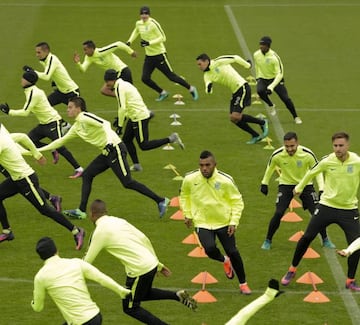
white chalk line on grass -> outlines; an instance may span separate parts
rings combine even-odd
[[[327,262],[332,273],[339,292],[342,293],[341,296],[348,314],[354,325],[360,324],[360,309],[357,303],[352,294],[348,291],[344,291],[344,286],[346,277],[342,268],[339,262],[333,253],[327,252],[324,249],[324,254]],[[236,19],[230,6],[226,5],[224,8],[226,12],[240,46],[244,54],[248,58],[252,57],[247,45],[246,41]],[[279,142],[282,142],[283,140],[284,131],[280,122],[277,116],[270,116],[271,121],[272,120],[276,135]]]

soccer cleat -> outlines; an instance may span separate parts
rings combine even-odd
[[[270,115],[275,116],[276,114],[275,104],[271,105],[273,106],[268,106],[269,111]]]
[[[247,140],[246,144],[254,144],[262,140],[262,136],[258,135],[260,136],[252,137],[248,142]]]
[[[159,96],[159,97],[155,100],[159,102],[164,100],[169,96],[169,92],[165,91],[161,92]]]
[[[168,206],[170,202],[171,201],[167,198],[164,199],[164,200],[158,203],[158,207],[160,215],[160,218],[162,218],[165,214],[167,210]]]
[[[1,233],[0,236],[0,243],[7,240],[8,241],[14,240],[15,236],[14,236],[12,231],[8,232],[10,233]]]
[[[271,241],[269,239],[265,239],[265,240],[262,245],[261,248],[264,250],[270,250],[271,248]]]
[[[250,295],[252,292],[247,283],[246,282],[244,283],[239,285],[239,287],[241,294],[248,295]]]
[[[53,164],[57,164],[59,160],[60,156],[57,150],[55,150],[51,152],[53,157]]]
[[[232,279],[234,278],[234,274],[231,262],[229,257],[227,256],[225,256],[225,261],[223,262],[223,266],[225,274],[228,279]]]
[[[85,232],[83,228],[78,228],[79,232],[75,235],[74,234],[74,239],[76,243],[76,250],[81,250],[82,247],[84,242]]]
[[[177,143],[183,151],[185,148],[185,146],[180,137],[178,133],[172,133],[169,137],[170,143]]]
[[[79,219],[83,219],[87,218],[87,216],[86,212],[84,212],[77,208],[77,209],[68,210],[64,210],[62,213],[66,216],[70,218]]]
[[[333,249],[337,248],[336,247],[331,241],[329,238],[327,238],[323,239],[323,241],[322,246],[326,248]]]
[[[262,134],[261,137],[264,138],[266,138],[267,137],[269,132],[268,121],[267,119],[264,119],[264,123],[265,124],[261,125]]]
[[[62,200],[61,196],[51,195],[49,199],[49,200],[55,209],[56,211],[61,212],[61,204]]]
[[[357,285],[355,279],[347,279],[346,282],[345,288],[350,290],[359,292],[360,291],[360,287]]]
[[[195,311],[197,308],[197,301],[193,298],[184,290],[180,290],[176,292],[177,297],[178,297],[180,302],[190,309]]]
[[[198,92],[196,87],[192,86],[191,85],[190,91],[191,97],[192,95],[193,100],[196,100],[194,101],[198,100],[199,97]]]
[[[285,286],[289,285],[292,279],[295,277],[296,273],[296,269],[294,267],[293,271],[289,270],[284,276],[281,280],[281,284]]]
[[[78,178],[82,176],[83,172],[84,171],[82,167],[78,167],[80,168],[75,169],[75,171],[73,175],[69,176],[70,179],[74,179]]]
[[[139,172],[143,170],[142,166],[138,163],[136,164],[135,164],[130,167],[130,171],[133,172]]]
[[[295,124],[302,124],[302,121],[300,117],[296,117],[294,120]]]

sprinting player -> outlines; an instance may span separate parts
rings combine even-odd
[[[294,104],[288,94],[287,88],[285,87],[283,63],[277,53],[270,48],[271,47],[272,39],[268,36],[263,36],[259,42],[261,48],[254,53],[254,59],[257,84],[257,92],[260,98],[267,104],[271,115],[276,115],[276,111],[275,106],[269,97],[274,91],[275,91],[284,103],[294,119],[295,124],[302,124],[302,120],[297,114]]]
[[[75,96],[80,96],[80,91],[78,85],[72,80],[68,72],[57,56],[50,52],[50,47],[48,43],[44,42],[41,42],[36,45],[35,50],[36,56],[39,60],[40,64],[44,67],[44,71],[42,72],[35,70],[27,65],[23,67],[24,71],[34,70],[37,74],[40,79],[47,81],[51,80],[54,91],[48,96],[51,107],[61,103],[67,105],[69,99]]]
[[[142,73],[142,82],[157,92],[160,96],[155,100],[162,101],[169,96],[169,92],[162,88],[150,78],[154,70],[157,69],[163,73],[168,79],[188,89],[193,99],[198,101],[198,93],[196,87],[191,85],[183,78],[177,75],[172,69],[169,62],[166,49],[164,43],[166,39],[165,33],[159,23],[154,18],[150,17],[150,8],[146,6],[140,7],[140,19],[136,22],[135,27],[126,43],[130,46],[139,35],[141,39],[140,42],[141,47],[144,47],[145,51],[145,58]]]
[[[142,169],[133,141],[136,140],[141,150],[149,150],[157,148],[169,143],[177,143],[184,150],[184,145],[178,133],[172,133],[169,137],[158,139],[149,140],[149,122],[151,118],[151,114],[144,102],[142,97],[136,87],[118,77],[118,73],[114,69],[110,69],[105,72],[104,79],[109,90],[114,89],[118,104],[118,114],[114,122],[117,134],[121,135],[124,128],[124,133],[122,137],[132,161],[133,161],[133,166],[129,167],[131,171],[141,171]]]
[[[49,295],[59,309],[67,324],[71,324],[102,325],[102,315],[98,306],[92,299],[88,290],[86,279],[94,281],[116,293],[122,300],[131,295],[131,292],[117,283],[111,278],[90,264],[78,258],[61,258],[54,241],[48,237],[43,237],[37,242],[36,251],[42,260],[44,260],[44,264],[35,276],[33,298],[31,305],[34,311],[41,312],[44,308],[46,293]]]
[[[224,55],[212,60],[207,54],[204,53],[199,55],[196,59],[198,67],[204,74],[205,89],[206,93],[211,94],[213,90],[213,83],[218,83],[230,89],[232,93],[232,97],[230,101],[230,121],[238,127],[251,135],[251,139],[246,144],[254,144],[260,141],[268,135],[268,123],[267,119],[260,119],[244,113],[243,112],[246,107],[251,105],[251,88],[244,78],[230,65],[236,63],[246,68],[250,68],[252,62],[246,61],[237,55]],[[248,123],[258,124],[261,129],[261,134],[255,131]]]
[[[182,184],[180,194],[180,205],[185,218],[185,225],[188,227],[194,226],[198,235],[200,242],[209,258],[217,261],[223,264],[226,277],[230,279],[234,279],[234,271],[239,279],[239,288],[241,293],[247,295],[252,293],[246,281],[246,276],[242,259],[239,251],[236,245],[235,232],[242,214],[244,203],[241,195],[231,176],[221,171],[217,170],[215,157],[210,151],[204,151],[200,154],[199,165],[199,169],[188,173],[185,177]],[[216,245],[216,238],[220,241],[226,253],[225,257]]]
[[[281,219],[294,196],[293,191],[295,187],[301,180],[305,176],[306,172],[316,165],[318,161],[314,153],[309,149],[299,144],[296,132],[288,132],[283,136],[284,145],[273,152],[268,162],[264,176],[261,182],[260,190],[264,195],[268,195],[268,184],[275,170],[280,171],[278,191],[276,202],[276,210],[268,226],[267,234],[261,248],[265,250],[271,249],[272,239],[280,225]],[[303,208],[309,210],[311,216],[314,212],[318,201],[318,195],[315,190],[313,183],[309,182],[305,187],[300,196],[303,204]],[[328,237],[325,229],[320,230],[323,246],[329,248],[335,248],[335,246]],[[322,192],[324,181],[321,172],[316,178],[320,194]]]
[[[0,110],[6,114],[17,117],[28,117],[32,112],[40,123],[27,134],[38,148],[46,145],[41,140],[46,137],[52,140],[55,140],[61,137],[65,132],[62,126],[66,126],[66,133],[70,127],[69,123],[65,122],[57,111],[50,104],[43,90],[39,89],[36,85],[38,78],[37,74],[32,70],[24,72],[21,80],[21,84],[25,92],[26,100],[23,109],[12,109],[6,104],[0,104]],[[67,148],[63,146],[52,151],[53,159],[53,163],[56,164],[59,159],[59,154],[63,156],[74,168],[74,173],[68,177],[74,179],[82,176],[83,169]]]
[[[305,175],[298,185],[294,189],[294,195],[301,193],[306,185],[319,173],[323,173],[324,177],[324,191],[321,196],[320,201],[309,223],[305,232],[297,244],[291,264],[287,272],[280,282],[284,285],[288,285],[295,276],[297,268],[305,252],[318,233],[332,223],[336,223],[344,232],[348,245],[360,236],[360,230],[358,204],[357,196],[360,180],[360,157],[355,153],[349,151],[350,142],[348,133],[343,132],[339,132],[332,135],[332,142],[333,152],[324,158],[310,170]],[[347,276],[345,287],[353,291],[360,291],[360,286],[356,285],[355,277],[360,255],[360,251],[355,251],[348,259],[348,265]]]
[[[80,55],[77,53],[75,53],[73,58],[78,67],[81,72],[86,72],[89,67],[94,64],[105,70],[112,69],[116,70],[120,78],[130,83],[133,83],[133,80],[130,68],[114,53],[118,49],[122,50],[136,59],[137,53],[130,47],[126,44],[120,41],[115,42],[100,48],[97,48],[95,44],[92,40],[88,40],[82,43],[85,56],[83,62],[81,62]],[[101,92],[103,95],[115,97],[114,91],[103,85]]]
[[[105,202],[101,200],[95,200],[91,205],[91,212],[90,219],[95,225],[95,227],[89,247],[84,258],[86,262],[93,263],[96,258],[101,251],[106,251],[113,256],[124,265],[126,274],[126,287],[130,289],[132,293],[132,300],[127,298],[123,300],[123,309],[126,314],[145,324],[155,324],[164,325],[167,324],[141,306],[141,301],[155,301],[172,300],[180,302],[192,310],[196,310],[197,306],[197,302],[185,290],[171,291],[152,287],[155,276],[158,272],[167,277],[171,276],[171,272],[166,266],[160,262],[148,237],[143,233],[124,219],[108,215]]]
[[[64,144],[71,139],[79,137],[85,141],[93,145],[100,150],[101,154],[96,157],[85,169],[82,176],[82,184],[81,199],[79,208],[71,210],[65,210],[64,213],[71,217],[82,219],[87,218],[86,209],[92,186],[93,180],[96,176],[110,168],[125,188],[133,190],[148,197],[156,202],[161,218],[165,214],[170,200],[164,197],[160,197],[143,184],[138,182],[132,178],[129,165],[126,159],[127,151],[125,145],[116,133],[112,130],[109,122],[94,114],[87,111],[86,103],[84,99],[80,97],[75,97],[69,100],[67,112],[69,117],[76,119],[73,125],[65,136],[54,141],[46,146],[39,149],[41,151],[51,150]]]
[[[76,227],[59,212],[47,204],[46,199],[40,187],[38,178],[36,173],[24,159],[16,144],[3,124],[0,124],[0,165],[9,173],[10,177],[5,179],[0,185],[0,222],[3,229],[0,235],[0,243],[6,241],[10,241],[15,238],[9,223],[6,210],[3,203],[4,200],[17,194],[21,194],[25,198],[42,214],[50,218],[70,231],[74,237],[76,244],[76,249],[79,250],[82,248],[85,232],[82,228]]]

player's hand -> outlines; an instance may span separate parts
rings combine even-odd
[[[341,256],[344,257],[346,257],[350,255],[351,254],[347,253],[343,250],[336,250],[336,253]]]
[[[29,66],[25,65],[24,67],[23,65],[23,71],[27,72],[32,71],[33,71],[33,68]]]
[[[119,134],[119,137],[122,133],[122,127],[118,126],[115,131],[118,136]]]
[[[235,233],[236,229],[237,228],[233,225],[229,225],[228,228],[227,232],[229,237],[230,237]]]
[[[260,191],[265,195],[269,194],[268,193],[268,185],[265,184],[261,184]]]
[[[131,43],[129,41],[125,43],[127,46],[131,46]]]
[[[150,45],[150,43],[149,42],[145,40],[141,40],[140,43],[141,47],[145,47]]]
[[[207,86],[207,93],[211,93],[212,91],[213,84],[211,83],[210,82]]]
[[[9,114],[9,109],[10,111],[9,105],[6,103],[2,104],[0,104],[0,109],[3,113],[8,114]]]
[[[268,88],[266,90],[266,94],[269,95],[273,94],[272,93],[272,90]]]
[[[172,273],[169,268],[164,265],[162,269],[161,268],[160,273],[166,277],[172,276],[171,275]]]
[[[41,165],[45,165],[47,161],[45,157],[43,156],[42,156],[36,161]]]
[[[248,62],[250,65],[250,69],[252,66],[252,61],[249,59],[247,59],[246,62]]]
[[[79,63],[80,61],[80,56],[76,51],[73,56],[73,59],[75,63]]]
[[[193,223],[192,224],[192,219],[186,218],[186,216],[184,222],[187,227],[187,228],[191,228]]]

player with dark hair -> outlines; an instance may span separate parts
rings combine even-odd
[[[252,137],[246,144],[254,144],[260,141],[268,135],[268,123],[267,119],[260,119],[244,113],[243,112],[246,107],[251,105],[251,89],[247,81],[230,65],[236,63],[243,67],[248,69],[251,68],[251,64],[250,60],[245,61],[244,59],[237,55],[225,55],[212,59],[205,53],[199,55],[196,59],[198,67],[204,74],[205,90],[207,94],[211,94],[213,90],[213,83],[218,83],[230,89],[232,93],[232,97],[230,101],[230,121],[238,127],[251,135]],[[262,133],[260,134],[255,131],[248,123],[258,124],[260,126]]]
[[[158,139],[149,140],[149,122],[151,118],[151,113],[145,104],[141,95],[136,87],[118,77],[118,73],[113,68],[105,71],[104,79],[108,89],[114,89],[118,104],[118,114],[113,124],[116,128],[116,133],[121,136],[123,128],[125,130],[122,139],[134,164],[134,165],[130,167],[131,171],[141,171],[142,167],[140,164],[134,143],[133,142],[135,138],[141,150],[149,150],[154,149],[169,143],[177,143],[184,150],[184,145],[180,137],[177,133],[172,133],[169,137]]]
[[[27,71],[34,70],[37,74],[39,78],[46,81],[51,80],[54,91],[47,97],[52,107],[61,103],[67,105],[69,99],[75,96],[80,96],[80,91],[78,85],[72,80],[68,72],[57,56],[50,52],[50,47],[48,43],[44,42],[41,42],[36,45],[35,50],[36,55],[40,63],[44,68],[43,72],[38,71],[28,66],[24,66],[22,70]]]
[[[272,39],[268,36],[263,36],[259,42],[261,48],[254,53],[254,59],[257,84],[257,92],[260,98],[267,104],[271,115],[276,115],[275,106],[268,96],[275,91],[286,106],[293,117],[296,124],[302,124],[302,120],[297,114],[294,104],[290,97],[288,96],[288,92],[285,86],[283,65],[281,60],[277,53],[270,48],[271,47]]]
[[[46,199],[40,187],[38,178],[36,173],[24,159],[16,144],[3,124],[0,124],[0,165],[9,173],[10,177],[6,178],[0,185],[0,222],[3,229],[0,235],[0,242],[13,240],[14,236],[7,217],[7,213],[4,206],[3,201],[17,194],[21,194],[25,198],[42,214],[50,218],[73,233],[76,244],[76,249],[79,250],[82,248],[85,232],[82,228],[76,227],[59,212],[47,204]]]
[[[268,195],[268,185],[272,175],[276,170],[280,173],[278,191],[276,202],[276,210],[269,224],[266,238],[261,247],[262,249],[267,250],[271,249],[272,239],[280,224],[281,219],[293,198],[293,190],[304,176],[306,172],[316,165],[318,161],[315,155],[310,149],[298,144],[298,138],[296,132],[288,132],[283,136],[284,145],[273,152],[270,158],[263,178],[261,182],[260,190],[264,195]],[[318,202],[318,195],[311,181],[305,187],[300,196],[302,201],[304,210],[308,209],[312,216]],[[336,248],[327,236],[326,229],[320,231],[324,247],[331,248]],[[323,190],[324,183],[323,176],[320,172],[316,178],[320,194]]]
[[[81,97],[75,97],[69,100],[67,112],[69,117],[76,119],[73,125],[65,136],[54,141],[46,146],[39,149],[41,151],[51,150],[64,144],[71,139],[78,137],[98,148],[102,152],[85,169],[82,176],[82,184],[81,201],[78,209],[64,211],[65,214],[71,217],[82,219],[87,218],[86,209],[93,181],[96,176],[110,168],[125,188],[136,191],[154,200],[157,204],[161,218],[165,214],[170,200],[164,197],[160,197],[143,184],[138,182],[131,177],[130,168],[126,159],[127,150],[125,145],[116,133],[112,130],[109,122],[94,114],[87,111],[85,100]]]
[[[171,276],[171,272],[166,266],[160,262],[148,237],[143,233],[124,219],[108,215],[105,202],[101,200],[95,200],[91,205],[91,209],[90,219],[95,225],[95,227],[89,247],[84,258],[86,262],[93,263],[96,258],[101,251],[106,251],[115,257],[124,265],[126,274],[126,287],[130,289],[132,293],[132,301],[128,299],[123,300],[123,309],[126,314],[145,324],[158,324],[160,325],[167,324],[145,309],[141,305],[141,301],[170,300],[178,301],[194,311],[197,307],[197,302],[185,290],[171,291],[152,287],[155,276],[158,272],[167,277]]]
[[[95,44],[92,40],[88,40],[82,43],[85,56],[83,62],[81,62],[79,53],[75,53],[73,58],[78,67],[81,72],[86,72],[89,67],[94,64],[100,67],[105,70],[112,69],[116,70],[120,78],[130,83],[133,83],[132,75],[130,69],[114,52],[119,49],[124,51],[132,57],[135,58],[137,57],[137,53],[130,47],[126,44],[120,41],[115,42],[100,48],[97,48]],[[103,95],[115,97],[114,91],[103,85],[101,92]]]
[[[92,280],[113,291],[122,299],[131,296],[131,292],[117,283],[111,278],[90,264],[78,258],[62,258],[58,255],[58,251],[54,241],[48,237],[43,237],[36,243],[36,252],[45,263],[35,276],[33,298],[31,305],[34,311],[39,312],[43,310],[46,296],[46,292],[50,296],[60,311],[66,321],[66,324],[75,324],[98,325],[102,325],[102,315],[99,308],[96,303],[92,300],[86,283],[86,279]]]
[[[239,281],[239,288],[241,293],[247,295],[252,293],[246,281],[246,277],[243,262],[236,244],[235,236],[235,232],[242,214],[244,203],[241,195],[232,177],[224,172],[217,170],[215,157],[210,151],[204,151],[200,153],[199,165],[199,169],[188,173],[185,177],[182,184],[180,194],[180,205],[185,218],[185,226],[190,227],[194,224],[196,231],[208,257],[222,263],[227,278],[232,279],[235,271]],[[218,248],[215,240],[217,236],[227,255],[225,257]]]
[[[188,89],[194,101],[198,99],[198,93],[196,87],[192,86],[183,78],[174,73],[170,65],[164,43],[166,40],[165,34],[161,26],[154,18],[150,17],[150,8],[146,6],[140,7],[140,19],[136,22],[135,27],[130,36],[127,43],[129,45],[134,42],[139,35],[141,39],[140,44],[145,50],[145,59],[142,72],[142,82],[160,94],[156,101],[162,101],[168,97],[169,93],[152,80],[151,76],[154,70],[157,69],[163,73],[168,79]]]
[[[305,232],[297,244],[292,261],[291,265],[281,281],[284,286],[288,285],[295,276],[297,267],[307,249],[318,233],[329,225],[335,223],[343,230],[348,244],[352,243],[356,239],[360,236],[360,230],[358,204],[358,200],[357,196],[360,180],[360,157],[355,153],[349,151],[349,135],[344,132],[337,132],[332,137],[332,141],[333,153],[326,156],[316,165],[310,170],[305,175],[300,182],[294,189],[294,195],[301,193],[310,180],[320,173],[324,174],[324,190],[319,203],[309,223]],[[348,263],[347,278],[345,287],[353,291],[360,291],[360,286],[356,285],[355,277],[360,255],[360,251],[355,251],[348,259]]]
[[[24,89],[26,101],[22,109],[10,109],[7,104],[0,104],[0,110],[5,113],[11,116],[26,117],[33,113],[39,122],[40,123],[27,134],[37,147],[41,147],[46,144],[40,141],[46,137],[52,140],[55,140],[61,137],[71,126],[70,124],[63,120],[59,113],[50,104],[43,90],[39,89],[36,85],[38,78],[37,74],[32,70],[24,72],[21,80],[21,84]],[[82,175],[83,169],[67,148],[63,146],[52,151],[54,165],[58,162],[60,154],[72,165],[75,171],[69,178],[77,178]]]

